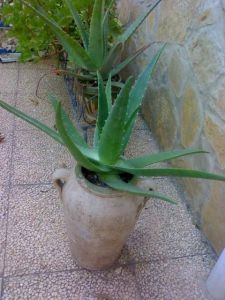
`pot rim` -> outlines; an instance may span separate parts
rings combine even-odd
[[[132,194],[114,189],[108,186],[104,187],[98,186],[92,183],[86,179],[83,175],[81,171],[81,166],[77,164],[75,167],[75,172],[74,172],[78,182],[84,189],[89,191],[90,192],[102,197],[106,196],[109,197],[119,197],[123,195],[128,194],[131,196],[132,196]],[[134,177],[131,181],[135,180],[136,177],[134,175]]]

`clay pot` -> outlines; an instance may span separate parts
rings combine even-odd
[[[60,169],[55,171],[53,175],[54,184],[59,191],[61,199],[63,203],[66,224],[70,241],[70,245],[73,256],[76,262],[83,267],[92,270],[104,269],[110,267],[118,258],[129,234],[133,229],[140,213],[145,204],[146,200],[144,197],[135,196],[124,192],[120,192],[107,187],[100,187],[93,184],[86,180],[83,175],[79,166],[76,166],[75,170]]]

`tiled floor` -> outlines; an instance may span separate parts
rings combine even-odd
[[[134,231],[130,236],[116,265],[107,271],[91,272],[80,268],[73,260],[70,254],[63,216],[62,206],[56,191],[51,184],[51,175],[54,170],[64,164],[70,167],[73,163],[71,157],[62,147],[40,132],[0,109],[0,130],[5,136],[4,142],[0,144],[0,298],[6,300],[37,300],[57,299],[86,300],[193,300],[208,299],[204,287],[204,282],[216,259],[214,254],[200,233],[191,222],[190,216],[181,200],[182,195],[178,191],[176,187],[170,180],[159,178],[153,182],[159,191],[164,192],[178,201],[178,206],[169,205],[158,200],[150,200],[143,211]],[[38,118],[50,126],[54,126],[54,116],[53,111],[47,99],[47,93],[56,94],[69,107],[69,99],[63,80],[52,73],[53,67],[49,64],[43,63],[36,65],[30,63],[25,65],[10,64],[6,65],[0,65],[0,98],[14,105],[33,116]],[[158,150],[149,131],[143,121],[139,118],[137,125],[126,155],[140,154]]]

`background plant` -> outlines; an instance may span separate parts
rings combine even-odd
[[[134,185],[131,178],[137,176],[171,176],[199,178],[225,181],[225,176],[205,172],[196,170],[191,170],[172,168],[160,168],[154,167],[155,163],[168,160],[187,155],[205,153],[205,151],[190,149],[149,154],[131,159],[127,159],[123,156],[124,150],[128,142],[134,126],[137,113],[139,109],[147,87],[150,78],[161,53],[161,49],[133,84],[133,77],[129,77],[112,105],[111,82],[111,75],[107,81],[106,88],[104,87],[103,80],[98,71],[98,96],[99,106],[98,115],[93,144],[92,149],[83,139],[63,109],[60,102],[54,98],[50,98],[56,113],[56,121],[57,131],[28,116],[15,108],[0,100],[0,106],[38,128],[66,147],[80,166],[84,174],[86,172],[97,175],[100,181],[117,190],[123,191],[142,196],[146,196],[160,199],[174,204],[174,200],[167,196],[154,191],[148,191]]]
[[[35,59],[60,51],[61,46],[59,44],[54,34],[45,21],[41,18],[30,8],[22,4],[21,0],[15,0],[11,1],[3,1],[2,5],[0,8],[0,15],[4,20],[5,23],[14,25],[7,35],[18,39],[18,45],[17,50],[22,53],[21,59],[24,61]],[[50,0],[46,1],[42,0],[30,0],[29,3],[34,6],[38,4],[42,6],[48,12],[50,17],[55,21],[68,33],[76,39],[79,40],[80,38],[72,17],[67,6],[63,0]],[[76,7],[81,17],[82,21],[88,26],[90,25],[91,15],[92,9],[93,11],[94,0],[72,0],[72,2]],[[120,28],[115,15],[115,11],[113,8],[110,15],[109,27],[111,40],[116,35]]]
[[[79,79],[83,81],[96,81],[96,71],[99,71],[104,80],[106,80],[110,72],[112,78],[115,76],[130,63],[141,53],[147,48],[147,46],[140,49],[135,53],[121,62],[120,60],[120,56],[126,42],[143,22],[154,8],[159,4],[161,0],[158,0],[152,5],[120,34],[118,35],[116,39],[112,40],[109,31],[109,17],[115,1],[111,0],[110,1],[107,7],[104,0],[95,0],[91,17],[89,30],[84,22],[83,22],[80,14],[72,0],[64,0],[64,2],[68,8],[76,26],[80,39],[76,39],[63,29],[60,23],[56,22],[51,16],[48,11],[39,5],[33,5],[23,0],[22,1],[25,5],[33,10],[38,16],[42,18],[52,31],[69,56],[70,61],[74,64],[74,68],[80,70],[76,74]],[[118,85],[117,81],[111,84]]]

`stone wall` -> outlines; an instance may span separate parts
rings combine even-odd
[[[169,42],[159,61],[143,106],[143,115],[157,138],[159,143],[163,149],[179,149],[188,147],[201,148],[210,151],[211,155],[198,155],[177,160],[173,165],[185,167],[205,169],[219,173],[225,174],[225,27],[224,22],[225,18],[225,0],[163,0],[160,4],[137,32],[130,42],[126,52],[130,53],[149,42],[153,43],[149,50],[131,66],[129,72],[136,74],[148,63],[153,54],[164,42]],[[205,233],[218,253],[225,247],[225,183],[211,182],[202,180],[184,179],[183,183],[196,221]],[[149,0],[119,0],[118,9],[121,21],[125,24],[132,20],[149,5],[155,1]]]

